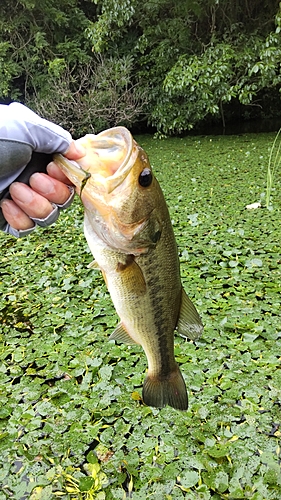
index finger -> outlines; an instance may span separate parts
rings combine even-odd
[[[68,185],[72,185],[72,183],[55,163],[56,162],[52,162],[47,165],[47,173],[52,177]]]

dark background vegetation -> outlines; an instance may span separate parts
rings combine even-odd
[[[0,7],[0,101],[20,100],[46,117],[66,127],[76,136],[121,124],[139,132],[150,127],[160,135],[178,134],[204,126],[210,127],[217,123],[224,127],[234,122],[280,117],[281,10],[278,0],[145,0],[141,2],[133,0],[2,0]]]

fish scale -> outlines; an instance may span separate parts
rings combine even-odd
[[[116,127],[95,135],[89,135],[79,139],[87,154],[77,162],[72,162],[60,155],[56,155],[55,162],[76,186],[85,209],[84,232],[91,251],[95,259],[95,266],[101,269],[117,313],[121,321],[109,338],[119,342],[136,343],[142,345],[148,361],[148,370],[144,381],[142,398],[145,404],[161,408],[167,405],[185,411],[189,405],[185,383],[174,356],[174,333],[176,328],[182,336],[195,340],[202,334],[203,325],[196,309],[186,294],[181,283],[178,251],[168,210],[162,191],[151,169],[148,158],[143,150],[133,139],[129,131],[123,127]]]

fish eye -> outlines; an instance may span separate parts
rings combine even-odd
[[[152,182],[152,178],[153,178],[151,170],[148,168],[146,168],[140,173],[139,178],[139,182],[140,186],[145,187],[149,187]]]

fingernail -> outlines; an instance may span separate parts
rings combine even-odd
[[[22,183],[16,182],[15,182],[11,184],[10,189],[10,193],[13,199],[17,199],[19,201],[23,203],[30,203],[33,199],[34,196],[32,190],[26,185]]]
[[[81,155],[82,156],[80,157],[85,156],[86,152],[86,149],[78,143],[74,141],[75,147],[77,154]]]
[[[31,185],[31,187],[35,188],[35,184],[36,182],[36,190],[41,192],[40,193],[44,195],[49,195],[55,193],[55,190],[53,182],[47,175],[41,174],[36,172],[31,176],[29,181]]]
[[[21,211],[11,200],[2,200],[0,205],[2,210],[3,208],[4,210],[6,215],[17,216],[18,216]]]

